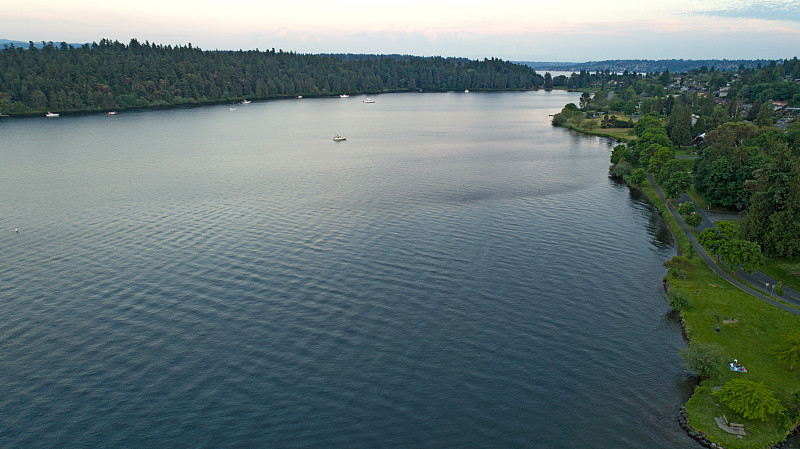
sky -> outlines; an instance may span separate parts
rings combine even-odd
[[[561,61],[580,62],[613,59],[782,59],[800,55],[800,9],[795,0],[569,0],[565,1],[515,0],[404,0],[392,2],[357,0],[284,0],[278,3],[261,0],[138,0],[134,2],[29,0],[8,3],[0,9],[0,38],[25,41],[96,42],[104,38],[127,43],[133,38],[160,44],[191,45],[207,50],[281,49],[301,53],[366,53],[466,57],[474,60],[494,57],[515,61]]]

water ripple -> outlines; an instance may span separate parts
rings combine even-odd
[[[223,107],[122,114],[113,122],[90,115],[43,124],[36,120],[3,122],[5,147],[0,148],[0,184],[11,199],[0,205],[0,227],[20,226],[20,233],[0,232],[0,357],[0,446],[5,447],[676,447],[689,441],[670,417],[685,394],[676,353],[682,343],[679,329],[662,322],[667,308],[659,291],[662,263],[675,249],[653,207],[606,177],[608,149],[601,139],[574,136],[539,119],[576,97],[573,93],[385,95],[367,111],[359,103],[329,99],[254,103],[231,114]],[[308,128],[318,122],[354,137],[333,147],[328,131]]]

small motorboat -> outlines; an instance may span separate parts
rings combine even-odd
[[[343,98],[348,98],[351,97],[347,94],[342,94],[338,97]]]
[[[109,111],[108,114],[110,116],[116,116],[117,114],[117,112],[115,111]]]
[[[45,116],[48,118],[58,118],[59,116],[59,114],[57,113],[47,112]]]
[[[467,89],[466,88],[464,92],[466,93],[469,93],[469,90]]]
[[[345,137],[338,134],[333,137],[333,141],[339,142],[340,141],[345,141],[346,139]]]
[[[243,99],[241,103],[242,104],[250,104],[251,102],[251,101],[244,99]]]
[[[364,100],[363,99],[363,103],[375,103],[375,100],[368,98]]]

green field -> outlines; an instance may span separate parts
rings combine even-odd
[[[727,448],[759,448],[770,447],[783,439],[800,421],[799,404],[796,396],[800,389],[800,366],[790,372],[789,366],[779,363],[773,352],[782,340],[782,335],[800,331],[800,317],[784,311],[743,292],[715,274],[700,258],[651,186],[647,185],[643,190],[662,212],[677,238],[681,253],[692,259],[696,267],[685,279],[672,276],[668,278],[671,288],[684,292],[691,298],[691,307],[681,312],[689,342],[716,346],[724,355],[726,362],[736,359],[748,369],[748,373],[735,373],[723,365],[714,376],[699,385],[686,405],[689,424],[707,435],[709,439]],[[714,386],[724,386],[727,381],[737,377],[742,377],[765,384],[774,392],[788,412],[780,416],[771,416],[766,422],[744,419],[710,394]],[[747,435],[742,438],[725,432],[716,425],[714,418],[724,415],[732,422],[744,423]]]

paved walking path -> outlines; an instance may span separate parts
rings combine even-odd
[[[752,273],[739,270],[736,273],[736,277],[757,288],[763,288],[766,293],[767,289],[773,296],[778,296],[787,302],[800,306],[800,292],[789,287],[784,286],[784,295],[780,296],[774,293],[774,288],[779,281],[772,278],[758,270]],[[695,228],[699,233],[708,228],[716,228],[714,221],[725,220],[737,220],[741,218],[742,214],[725,214],[710,212],[696,207],[696,211],[703,217],[701,224]],[[682,202],[691,201],[690,197],[685,193],[680,195],[679,200]]]
[[[737,279],[731,276],[717,265],[713,258],[709,256],[705,250],[698,242],[691,230],[684,222],[670,202],[666,199],[664,194],[655,182],[651,174],[648,173],[648,178],[658,194],[665,204],[700,256],[715,273],[738,288],[766,302],[796,315],[800,315],[800,310],[779,302],[744,284]],[[790,291],[797,296],[798,292],[787,287],[786,292],[782,299],[793,304],[800,306],[800,296],[793,297],[789,295]],[[770,280],[770,285],[774,285],[778,282],[771,279],[762,274],[760,274]],[[742,273],[749,274],[738,270],[737,277]],[[704,221],[707,219],[704,215]]]

